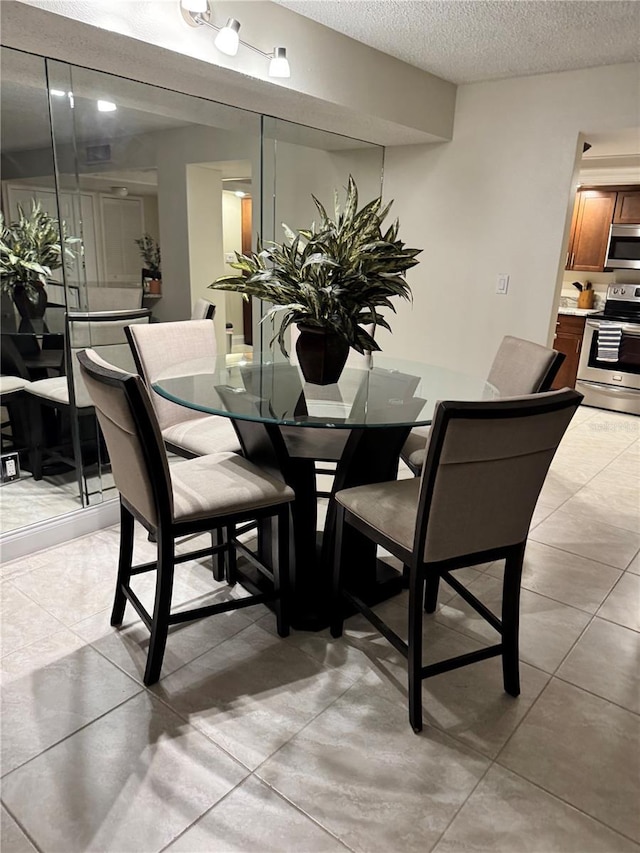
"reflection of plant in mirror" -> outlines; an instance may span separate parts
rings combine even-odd
[[[397,219],[384,233],[381,227],[392,203],[383,208],[380,196],[358,210],[358,194],[355,182],[350,175],[344,208],[341,209],[336,193],[334,219],[330,218],[322,204],[312,196],[320,215],[320,224],[296,233],[283,224],[286,240],[283,244],[258,242],[258,253],[236,254],[236,262],[230,265],[243,276],[222,276],[209,287],[241,292],[245,298],[255,296],[274,304],[267,314],[273,319],[281,311],[281,325],[275,337],[286,356],[284,332],[294,322],[337,333],[359,352],[379,350],[379,345],[362,327],[369,324],[390,328],[383,315],[376,308],[383,307],[396,311],[390,299],[395,296],[410,299],[410,289],[404,278],[406,271],[418,263],[416,256],[423,250],[408,248],[397,237],[399,225]]]
[[[79,238],[67,236],[65,222],[61,223],[43,210],[40,202],[32,198],[30,214],[26,215],[21,205],[17,205],[18,213],[18,220],[6,225],[3,216],[0,212],[0,284],[2,291],[12,294],[16,286],[22,286],[32,303],[38,300],[38,289],[43,287],[52,278],[52,271],[61,268],[64,261],[69,262],[73,261],[76,252],[70,246],[80,242]]]
[[[152,274],[160,277],[161,273],[161,260],[160,249],[158,244],[149,233],[145,233],[141,238],[134,240],[139,249],[147,270]]]

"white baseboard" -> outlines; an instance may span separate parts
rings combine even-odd
[[[2,562],[8,562],[60,544],[118,523],[120,518],[119,499],[112,499],[95,506],[85,508],[8,532],[0,536],[0,551]]]

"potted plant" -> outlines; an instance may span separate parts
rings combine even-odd
[[[11,295],[22,317],[28,319],[43,317],[47,301],[45,286],[52,278],[52,272],[76,256],[71,246],[80,242],[79,238],[66,236],[65,222],[61,223],[43,210],[40,202],[32,199],[30,213],[26,215],[22,206],[18,205],[18,220],[7,225],[0,212],[0,284],[2,291]]]
[[[161,291],[162,276],[161,271],[161,258],[159,245],[149,233],[145,233],[141,238],[134,240],[139,249],[145,265],[142,272],[143,280],[149,293],[155,294],[159,294]]]
[[[362,326],[372,324],[391,329],[379,308],[395,310],[391,298],[397,296],[410,299],[410,289],[405,279],[405,272],[419,262],[415,258],[422,250],[409,248],[397,237],[399,225],[396,220],[384,233],[381,227],[392,203],[384,207],[380,196],[358,209],[358,188],[350,175],[343,209],[336,194],[335,219],[330,217],[321,203],[312,196],[321,218],[319,223],[306,230],[293,231],[284,224],[285,240],[282,244],[258,242],[258,253],[236,254],[236,262],[230,265],[243,274],[222,276],[209,286],[215,289],[239,291],[245,299],[253,295],[274,305],[265,316],[281,320],[271,344],[277,339],[286,357],[285,332],[293,323],[297,323],[301,333],[296,345],[301,368],[306,380],[320,385],[337,381],[351,346],[360,353],[381,349],[373,337]]]

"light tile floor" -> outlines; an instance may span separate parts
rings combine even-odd
[[[567,853],[640,851],[640,633],[640,419],[581,408],[564,440],[541,495],[528,546],[522,596],[522,695],[516,700],[503,693],[498,658],[428,680],[424,687],[426,727],[419,737],[412,733],[407,720],[404,661],[361,617],[350,619],[343,638],[297,632],[280,641],[268,610],[254,608],[181,627],[169,639],[162,680],[150,691],[141,684],[147,640],[139,622],[130,621],[119,633],[108,627],[118,536],[111,528],[2,567],[3,800],[2,853],[29,851],[185,851],[295,851],[301,853],[325,851]],[[430,660],[478,648],[491,633],[451,589],[442,589],[437,612],[426,624],[425,652]],[[463,571],[464,580],[491,606],[499,602],[501,565],[491,564]],[[212,586],[206,565],[184,564],[174,593],[179,601],[200,599]],[[388,621],[403,626],[403,596],[380,606]],[[152,548],[142,535],[135,545],[139,559],[150,558]],[[153,589],[144,577],[139,594],[148,603]],[[231,594],[219,585],[217,596]]]

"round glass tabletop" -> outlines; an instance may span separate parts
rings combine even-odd
[[[152,388],[166,399],[202,412],[250,421],[294,426],[347,429],[375,427],[429,425],[438,400],[472,400],[491,399],[498,395],[496,389],[482,378],[419,362],[401,360],[375,353],[373,367],[368,369],[347,366],[336,384],[322,386],[306,383],[298,366],[280,357],[275,361],[272,352],[230,359],[224,356],[214,359],[197,359],[177,363],[157,378]]]

